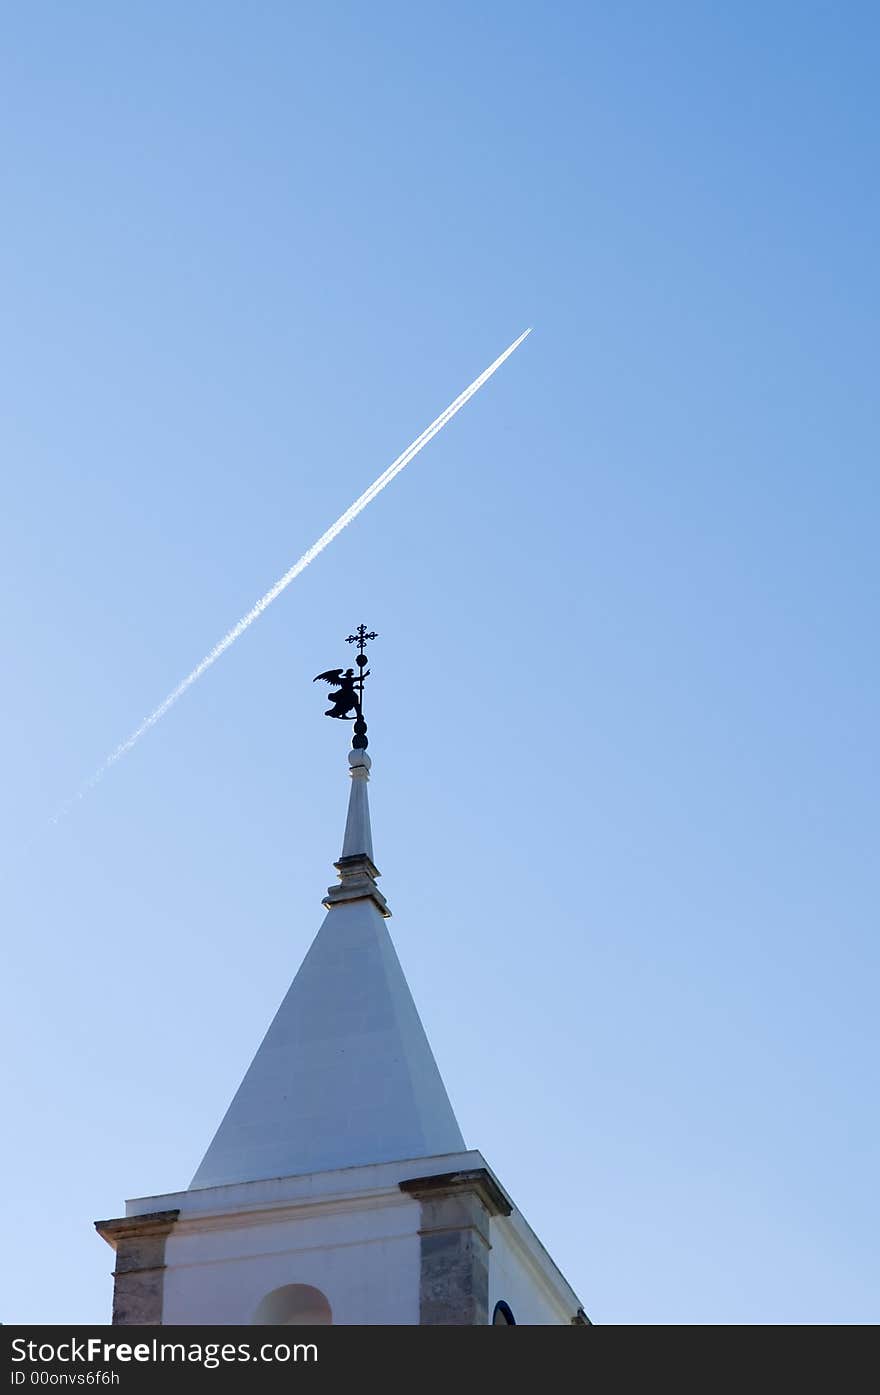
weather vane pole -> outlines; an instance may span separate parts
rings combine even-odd
[[[326,716],[349,721],[354,716],[352,747],[356,750],[366,750],[368,744],[366,723],[363,716],[363,694],[365,680],[370,674],[366,652],[366,643],[378,637],[376,632],[368,630],[362,622],[355,632],[347,637],[346,642],[356,644],[358,649],[356,657],[357,675],[353,668],[328,670],[316,676],[313,681],[325,681],[336,690],[329,693],[330,708],[325,712]]]

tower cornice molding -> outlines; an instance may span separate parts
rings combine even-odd
[[[370,900],[386,919],[392,915],[384,896],[376,885],[375,880],[380,874],[369,856],[363,854],[341,857],[334,865],[339,875],[339,883],[328,888],[322,903],[328,910],[337,905],[358,900]]]

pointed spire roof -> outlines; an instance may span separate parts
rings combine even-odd
[[[349,753],[352,780],[342,853],[335,865],[340,878],[323,899],[328,912],[190,1185],[191,1189],[463,1151],[465,1144],[385,923],[390,911],[376,883],[379,873],[374,864],[367,787],[371,762],[364,749]]]

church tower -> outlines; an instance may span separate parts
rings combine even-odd
[[[336,686],[327,715],[355,719],[349,800],[337,881],[322,899],[327,915],[186,1191],[128,1201],[124,1218],[96,1222],[97,1231],[115,1250],[113,1323],[121,1325],[276,1324],[459,1325],[588,1323],[579,1301],[484,1159],[466,1146],[389,934],[387,901],[377,885],[367,789],[371,766],[362,709],[368,633],[362,625],[355,636],[358,668],[319,675]]]

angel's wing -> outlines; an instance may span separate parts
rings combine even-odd
[[[341,668],[334,670],[329,670],[316,676],[312,681],[317,681],[321,680],[333,685],[339,683],[343,672]]]

